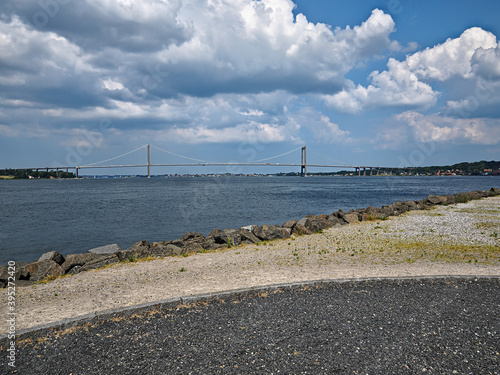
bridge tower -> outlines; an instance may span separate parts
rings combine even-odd
[[[150,167],[151,169],[150,154],[150,144],[148,144],[147,147],[147,156],[148,162],[147,166],[148,174],[148,178],[151,178]]]
[[[301,149],[301,175],[302,177],[306,177],[307,175],[307,169],[306,150],[306,146],[303,146]]]

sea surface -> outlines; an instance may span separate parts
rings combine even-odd
[[[215,228],[238,228],[246,225],[281,224],[290,219],[298,219],[309,214],[329,214],[339,209],[345,210],[388,204],[400,200],[417,200],[425,198],[429,194],[447,194],[500,187],[500,177],[449,176],[445,177],[376,177],[205,177],[94,179],[54,180],[0,180],[0,263],[5,264],[9,261],[35,261],[45,252],[55,250],[65,255],[85,252],[92,248],[116,242],[124,250],[140,240],[154,241],[175,240],[188,231],[200,232],[207,235]]]

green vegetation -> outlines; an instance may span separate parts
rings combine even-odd
[[[388,169],[381,168],[378,170],[374,169],[373,172],[368,169],[366,171],[366,175],[376,174],[391,175],[475,175],[500,175],[500,161],[486,161],[482,161],[469,163],[468,162],[464,162],[451,165],[419,167],[396,168]],[[358,175],[358,173],[351,170],[344,170],[337,172],[309,172],[308,175],[315,176],[341,176]],[[365,171],[361,170],[360,174],[364,175]]]
[[[55,170],[47,171],[38,171],[22,169],[4,169],[0,171],[0,179],[31,179],[29,178],[38,179],[63,178],[74,178],[76,177],[74,173],[62,171],[53,171]]]

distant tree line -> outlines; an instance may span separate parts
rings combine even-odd
[[[75,178],[75,174],[70,172],[50,170],[51,171],[38,171],[22,169],[4,169],[0,171],[0,176],[5,176],[12,177],[15,179],[27,179],[32,178],[36,179],[41,178],[39,179],[62,178]]]
[[[366,175],[386,174],[395,175],[500,175],[500,161],[480,161],[471,163],[467,162],[458,163],[453,165],[418,167],[395,168],[391,169],[374,169],[373,172],[366,170]],[[337,172],[308,172],[308,175],[327,176],[336,176],[357,175],[358,173],[351,170],[344,170]],[[363,175],[365,173],[362,169],[359,174]]]
[[[477,162],[473,162],[471,163],[465,162],[452,165],[423,167],[417,167],[412,169],[413,173],[424,174],[450,173],[452,172],[457,174],[466,175],[473,175],[496,174],[500,173],[500,161],[481,161]]]

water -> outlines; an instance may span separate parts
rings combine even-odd
[[[206,235],[216,228],[235,228],[252,224],[281,224],[292,218],[298,219],[309,214],[328,214],[339,209],[345,210],[370,206],[379,206],[401,200],[416,200],[424,198],[429,194],[451,194],[463,191],[484,190],[500,186],[500,178],[496,177],[456,177],[235,177],[213,178],[206,177],[188,178],[69,180],[0,180],[0,264],[6,264],[9,260],[24,261],[36,260],[44,252],[55,250],[65,254],[85,252],[90,248],[117,242],[121,248],[127,248],[136,242],[144,239],[150,241],[174,240],[189,231],[201,232]]]

